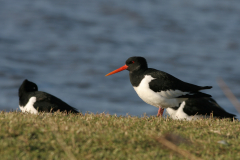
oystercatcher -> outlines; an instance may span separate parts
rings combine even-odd
[[[218,118],[222,119],[223,118],[228,118],[235,119],[236,115],[226,112],[223,108],[218,105],[218,104],[214,99],[210,98],[190,98],[187,100],[182,102],[179,106],[167,108],[166,110],[172,119],[180,119],[191,120],[201,118],[207,118],[212,116]]]
[[[210,97],[212,96],[198,91],[202,90],[207,89],[213,88],[210,86],[205,86],[203,87],[184,82],[165,72],[154,69],[148,67],[146,59],[142,57],[129,57],[126,62],[125,65],[105,75],[108,76],[124,70],[129,70],[130,81],[138,95],[142,100],[149,104],[159,108],[157,116],[162,116],[164,109],[165,108],[178,106],[182,102],[189,98]]]
[[[31,82],[26,79],[23,82],[19,89],[18,96],[19,94],[19,106],[22,112],[27,112],[31,113],[36,114],[39,112],[52,112],[59,111],[61,112],[66,111],[67,113],[71,112],[74,113],[78,113],[78,111],[74,108],[70,106],[69,105],[58,98],[54,96],[44,92],[38,91],[38,87],[35,83]]]

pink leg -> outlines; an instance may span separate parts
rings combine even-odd
[[[164,110],[164,108],[159,107],[158,114],[157,113],[158,118],[160,115],[162,117]]]

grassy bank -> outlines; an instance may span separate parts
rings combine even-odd
[[[199,158],[206,159],[240,159],[240,123],[237,121],[232,122],[227,120],[215,120],[211,119],[194,121],[178,121],[167,118],[149,117],[138,117],[124,116],[120,117],[105,114],[67,115],[62,113],[33,115],[14,112],[6,113],[2,112],[0,115],[0,151],[1,159],[64,159],[68,159],[72,160],[77,159],[137,159],[185,159],[184,154],[190,154]],[[170,142],[176,149],[170,147],[163,141]],[[179,154],[181,151],[183,154]]]

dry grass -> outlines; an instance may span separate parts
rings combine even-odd
[[[203,159],[240,159],[240,125],[239,121],[220,120],[208,119],[203,119],[195,121],[179,121],[168,118],[148,117],[117,116],[105,114],[89,114],[83,115],[79,114],[75,115],[73,114],[67,115],[63,113],[47,114],[34,115],[15,112],[6,113],[2,112],[0,115],[0,151],[1,159],[32,159],[68,159],[72,160],[79,159],[120,159],[124,160],[129,159],[162,159],[187,159],[181,153],[188,153],[193,156]],[[170,148],[160,141],[162,139],[173,144],[176,150]],[[226,142],[226,144],[220,144],[218,141]]]

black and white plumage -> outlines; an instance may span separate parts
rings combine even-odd
[[[38,91],[38,87],[35,83],[31,82],[26,79],[23,82],[19,89],[18,96],[19,94],[19,106],[22,112],[27,112],[31,113],[36,114],[39,112],[53,112],[58,111],[63,112],[65,111],[69,113],[78,113],[78,111],[74,108],[69,105],[58,98],[50,94],[44,92]]]
[[[171,118],[176,119],[192,120],[200,118],[208,118],[211,116],[222,119],[223,118],[230,118],[232,119],[236,117],[236,115],[226,112],[223,108],[218,105],[218,104],[214,99],[210,98],[190,98],[187,100],[182,102],[179,106],[168,108],[166,110],[168,114],[169,114]]]
[[[178,105],[189,98],[210,97],[212,96],[199,91],[201,90],[213,88],[211,86],[207,86],[203,87],[184,82],[165,72],[154,69],[148,67],[146,59],[142,57],[130,57],[126,62],[124,66],[106,75],[107,76],[119,72],[123,70],[129,70],[130,81],[133,87],[137,93],[140,98],[147,103],[154,106],[159,108],[158,115],[162,115],[164,108],[179,106]]]

